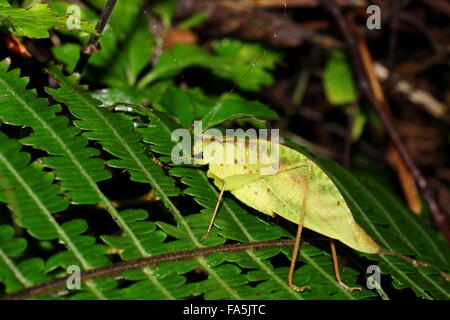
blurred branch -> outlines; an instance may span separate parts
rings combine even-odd
[[[83,46],[81,50],[80,57],[74,70],[76,72],[81,74],[84,68],[87,64],[91,55],[99,50],[99,40],[100,36],[103,32],[106,26],[106,24],[109,19],[116,4],[117,0],[108,0],[104,8],[96,25],[95,29],[99,35],[91,35],[91,36],[87,44]]]

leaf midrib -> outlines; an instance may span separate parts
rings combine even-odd
[[[70,150],[70,149],[64,142],[44,120],[29,106],[27,102],[23,100],[20,96],[16,94],[14,89],[8,85],[1,77],[0,80],[3,85],[9,92],[15,98],[32,114],[51,135],[55,139],[62,149],[67,157],[75,164],[81,174],[86,180],[93,190],[99,197],[110,213],[124,230],[128,232],[134,244],[141,254],[146,252],[129,227],[114,208],[110,202],[100,190],[98,186],[88,173],[84,169],[78,160]],[[154,272],[146,268],[144,272],[152,283],[158,286],[164,294],[170,298],[174,298],[159,282],[154,275]],[[88,264],[83,266],[87,271],[93,267]],[[76,255],[79,260],[81,253]],[[102,299],[107,299],[102,295]]]
[[[2,153],[0,153],[0,160],[5,164],[8,171],[12,173],[16,180],[19,182],[30,197],[36,204],[48,221],[55,229],[60,238],[69,248],[73,252],[77,259],[82,265],[85,270],[93,269],[89,262],[85,260],[83,256],[71,239],[59,225],[54,219],[51,213],[44,204],[25,181],[20,174]],[[86,284],[96,296],[100,299],[105,300],[106,298],[101,291],[97,289],[95,283],[89,280]]]
[[[25,287],[29,287],[33,285],[33,283],[28,280],[25,276],[3,250],[0,247],[0,257],[3,261],[5,264],[14,275],[19,282]]]

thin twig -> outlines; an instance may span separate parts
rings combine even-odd
[[[403,143],[390,115],[386,111],[383,101],[379,101],[371,89],[369,78],[365,70],[361,55],[358,49],[358,43],[354,34],[352,34],[350,27],[343,15],[339,7],[336,5],[335,0],[321,0],[323,5],[335,19],[339,29],[343,36],[348,46],[354,65],[354,71],[360,88],[376,111],[394,144],[421,191],[432,215],[436,226],[447,239],[450,243],[450,224],[448,216],[437,199],[433,190],[429,185],[427,181],[413,161],[408,151]]]
[[[91,36],[87,44],[83,46],[80,53],[80,57],[74,70],[76,72],[81,74],[86,65],[87,65],[88,61],[92,54],[98,51],[99,45],[99,40],[100,36],[103,32],[109,19],[116,4],[117,0],[108,0],[105,6],[95,27],[95,29],[98,34],[96,35],[91,35]]]
[[[114,276],[128,270],[140,269],[157,265],[164,262],[173,261],[179,261],[193,259],[202,256],[204,257],[217,252],[226,252],[230,253],[249,250],[258,250],[266,248],[285,247],[294,245],[294,240],[288,239],[279,239],[277,240],[263,241],[257,242],[222,245],[201,248],[168,253],[142,258],[126,261],[119,262],[109,266],[94,269],[80,273],[80,280],[85,281],[91,279],[96,279]],[[5,297],[2,299],[9,300],[16,300],[36,298],[65,288],[69,277],[65,277],[52,280],[44,283],[29,287]]]

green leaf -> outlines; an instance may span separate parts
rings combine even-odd
[[[141,15],[142,0],[131,0],[123,2],[118,0],[108,24],[99,41],[101,50],[93,54],[89,62],[87,70],[85,71],[86,77],[114,87],[126,89],[133,88],[138,77],[143,70],[150,62],[155,44],[155,38],[150,32],[145,20]],[[81,45],[77,43],[72,43],[68,42],[51,49],[58,60],[64,63],[66,71],[72,72],[77,62]],[[92,5],[101,5],[97,2]],[[57,8],[65,6],[63,5],[58,5]]]
[[[73,72],[80,56],[81,45],[73,43],[66,43],[61,45],[52,47],[52,52],[56,59],[61,62],[65,64],[65,69],[69,72]]]
[[[201,13],[197,13],[178,24],[179,29],[180,28],[189,29],[197,26],[206,20],[207,16],[205,13],[199,12]]]
[[[173,46],[170,50],[164,51],[155,67],[146,75],[140,80],[138,86],[142,88],[157,80],[177,75],[182,69],[193,66],[199,66],[211,69],[214,74],[222,78],[233,81],[235,85],[244,90],[255,91],[259,90],[263,86],[267,86],[273,83],[273,77],[268,71],[275,69],[275,65],[280,59],[280,55],[262,48],[260,45],[244,43],[237,40],[225,39],[214,43],[215,55],[211,54],[199,46],[194,44],[181,44]]]
[[[153,7],[153,11],[154,11],[156,15],[160,16],[165,26],[169,26],[170,25],[170,21],[172,17],[175,10],[176,2],[176,0],[156,0],[155,3]]]
[[[351,67],[346,57],[345,53],[339,50],[331,52],[326,64],[323,79],[323,83],[327,99],[330,103],[335,105],[350,104],[356,99],[356,92],[354,80]]]
[[[10,27],[15,34],[19,36],[24,36],[32,38],[48,38],[49,36],[48,30],[52,28],[70,30],[68,23],[68,19],[67,15],[62,15],[49,8],[47,4],[35,4],[32,8],[28,9],[0,6],[0,20],[1,24]],[[81,20],[80,25],[78,30],[81,31],[96,34],[94,22]]]
[[[232,97],[228,98],[225,96],[216,103],[202,119],[202,126],[204,129],[215,126],[227,120],[250,117],[255,119],[264,120],[271,120],[278,119],[278,115],[265,105],[257,101],[249,101]]]
[[[188,127],[194,120],[198,118],[198,110],[196,110],[197,104],[194,104],[192,98],[188,92],[181,90],[177,88],[169,88],[165,92],[160,103],[167,112],[177,118],[183,127]]]
[[[90,92],[92,97],[103,102],[102,107],[110,107],[115,104],[119,103],[136,104],[140,104],[139,92],[137,92],[131,88],[124,89],[110,88],[102,89]]]
[[[367,121],[367,117],[363,112],[360,107],[356,107],[354,111],[352,116],[353,118],[351,132],[351,137],[352,141],[358,141],[363,133]]]
[[[267,71],[273,71],[281,58],[280,54],[265,48],[261,45],[257,43],[247,43],[234,39],[226,39],[214,42],[213,47],[218,56],[222,61],[219,66],[213,67],[213,73],[220,77],[233,80],[236,85],[243,90],[258,91],[264,86],[270,86],[273,82],[273,76]],[[216,63],[219,64],[220,60]]]
[[[147,282],[138,282],[126,290],[126,294],[135,297],[147,297],[152,298],[159,297],[168,297],[167,293],[172,294],[173,289],[177,296],[181,294],[186,295],[187,293],[198,295],[206,292],[212,296],[217,296],[219,293],[221,297],[238,299],[251,296],[256,297],[251,288],[241,282],[237,283],[232,279],[224,281],[226,275],[220,267],[216,270],[215,265],[223,262],[223,258],[217,260],[217,257],[214,258],[215,264],[210,263],[212,257],[195,259],[195,261],[177,262],[166,263],[158,266],[156,273],[161,279],[159,285],[163,285],[150,290]],[[158,222],[158,226],[167,233],[179,240],[167,242],[162,246],[158,246],[154,241],[152,247],[148,249],[153,253],[164,252],[173,252],[180,250],[221,243],[225,239],[212,236],[204,243],[200,244],[199,239],[203,234],[208,222],[208,216],[204,215],[190,215],[186,217],[181,216],[173,206],[172,210],[176,218],[177,226],[162,222]],[[200,285],[195,284],[194,289],[189,285],[178,287],[184,283],[183,278],[171,274],[175,272],[180,275],[191,271],[199,267],[204,269],[209,273],[209,279]],[[163,137],[171,136],[171,130],[175,125],[170,125],[168,119],[161,119],[158,113],[147,112],[155,127],[162,128],[164,133]],[[117,239],[106,236],[105,240],[115,247],[120,248],[126,248],[127,238]],[[144,275],[142,272],[130,272],[125,276],[129,279],[141,280]],[[134,254],[130,251],[124,251],[123,254],[127,257]],[[143,215],[136,215],[134,219],[143,219]],[[166,276],[173,279],[170,283],[166,281]],[[164,237],[159,236],[157,241],[162,241]],[[162,132],[156,136],[161,137]],[[162,296],[160,295],[165,291],[167,292]],[[170,201],[165,201],[168,206]],[[157,146],[158,142],[152,145]],[[168,285],[172,283],[172,287]]]
[[[77,14],[79,13],[82,20],[92,21],[94,23],[99,17],[98,13],[91,7],[75,4],[70,0],[50,0],[48,4],[49,7],[60,15],[68,17],[69,14]],[[57,29],[58,33],[71,38],[78,39],[82,43],[86,43],[90,35],[86,33],[81,33],[74,29],[67,30],[61,29]],[[32,0],[35,2],[43,2],[40,0]],[[75,22],[75,19],[70,21]]]
[[[162,98],[159,104],[170,114],[177,118],[183,127],[188,127],[192,124],[194,120],[201,118],[204,129],[217,125],[225,121],[243,118],[252,118],[262,120],[270,120],[277,119],[278,115],[266,106],[256,101],[248,101],[235,95],[226,94],[218,98],[207,97],[199,91],[184,91],[177,88],[168,88]]]
[[[134,0],[123,2],[119,1],[114,9],[112,16],[110,20],[111,27],[106,29],[99,41],[102,50],[93,54],[89,62],[89,67],[86,74],[88,77],[112,87],[123,88],[133,87],[135,84],[139,75],[150,62],[155,44],[155,38],[150,32],[147,24],[141,13],[142,0]],[[98,68],[102,68],[102,72],[99,72]]]

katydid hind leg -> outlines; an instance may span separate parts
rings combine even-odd
[[[336,249],[334,239],[330,239],[331,253],[332,253],[333,265],[334,270],[336,279],[339,285],[350,292],[356,290],[362,291],[362,288],[356,287],[349,287],[343,283],[343,282],[340,275],[338,259],[336,252]]]
[[[209,224],[206,232],[201,239],[201,241],[205,241],[208,237],[212,229],[215,219],[217,215],[221,200],[222,199],[225,188],[225,182],[224,182],[220,192],[219,195],[218,200],[215,207],[212,217]]]
[[[301,207],[300,212],[297,231],[294,246],[289,272],[287,283],[292,288],[296,291],[302,291],[306,289],[310,289],[312,287],[308,286],[299,287],[293,284],[293,279],[295,268],[295,266],[299,252],[300,246],[301,235],[303,226],[305,210],[306,210],[307,200],[309,192],[310,183],[312,172],[312,166],[310,161],[308,159],[308,168],[306,180],[305,185],[304,194]]]

